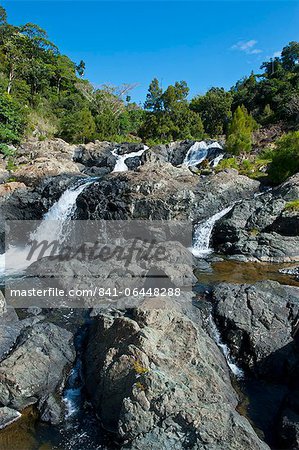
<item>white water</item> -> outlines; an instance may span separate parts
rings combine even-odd
[[[242,369],[238,367],[230,353],[230,351],[227,345],[222,342],[221,336],[219,331],[216,326],[215,322],[213,320],[211,316],[209,319],[210,330],[211,329],[214,339],[217,345],[221,350],[231,371],[235,376],[235,377],[240,379],[244,377],[244,373]]]
[[[196,142],[192,145],[188,151],[184,160],[183,164],[189,167],[190,166],[195,166],[199,164],[204,161],[207,157],[210,149],[219,148],[219,150],[223,150],[222,149],[221,145],[217,142],[212,143],[208,144],[204,141],[199,141],[201,142]]]
[[[69,223],[72,217],[76,207],[76,199],[87,186],[94,182],[94,179],[89,179],[81,181],[80,182],[69,188],[63,193],[59,199],[49,210],[44,216],[39,226],[30,236],[31,241],[36,240],[42,240],[46,239],[48,241],[58,240],[58,242],[62,243]],[[0,255],[0,278],[4,275],[12,275],[22,273],[28,266],[35,261],[27,261],[28,251],[29,251],[28,247],[21,248],[15,247],[10,247],[6,253]],[[5,261],[8,261],[8,267],[5,267]]]
[[[138,156],[141,156],[148,148],[148,147],[144,145],[144,148],[136,152],[133,152],[122,155],[118,155],[117,153],[117,149],[112,150],[111,153],[117,158],[115,166],[112,172],[124,172],[128,171],[128,167],[125,163],[126,159],[131,158]]]
[[[217,167],[220,161],[224,158],[224,154],[222,154],[218,155],[214,160],[212,160],[210,165],[213,167]]]
[[[194,233],[192,253],[195,257],[202,257],[212,252],[212,250],[210,247],[210,240],[213,228],[215,224],[218,220],[224,216],[232,209],[234,205],[232,205],[215,214],[207,220],[197,225]]]

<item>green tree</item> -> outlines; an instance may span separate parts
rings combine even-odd
[[[157,111],[161,110],[162,104],[161,106],[162,100],[162,89],[157,78],[154,78],[150,84],[144,105],[144,109],[156,112]]]
[[[283,48],[281,55],[281,60],[283,68],[288,71],[292,71],[295,69],[299,62],[299,42],[291,41],[288,45]]]
[[[273,183],[278,184],[284,181],[289,177],[293,175],[299,171],[299,131],[288,133],[277,141],[275,150],[272,157],[272,162],[269,169],[269,176]]]
[[[210,137],[215,137],[224,133],[231,118],[231,109],[233,97],[231,93],[226,91],[222,88],[217,88],[213,87],[204,95],[195,97],[190,104],[190,109],[198,113],[202,120],[205,131]]]
[[[231,123],[229,127],[228,135],[227,139],[226,144],[227,151],[235,155],[242,153],[247,153],[251,151],[252,145],[252,132],[255,128],[256,124],[254,120],[248,113],[244,106],[239,106],[235,112]]]
[[[93,140],[95,136],[95,132],[96,128],[94,119],[89,109],[85,108],[83,110],[70,115],[63,118],[61,122],[61,128],[60,135],[65,139],[70,142],[79,143],[85,143]]]
[[[0,94],[0,141],[6,143],[18,143],[20,140],[24,131],[25,125],[25,116],[24,112],[20,107],[17,102],[14,101],[9,94],[5,93]]]

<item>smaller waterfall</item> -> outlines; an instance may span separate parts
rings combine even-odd
[[[219,162],[224,158],[224,154],[222,154],[218,155],[214,160],[212,160],[210,165],[214,168],[218,166]]]
[[[208,148],[207,144],[203,141],[199,142],[196,142],[192,145],[188,151],[184,160],[183,164],[188,166],[193,166],[197,165],[206,159],[206,158],[208,154]]]
[[[222,148],[218,142],[214,142],[210,144],[208,144],[204,141],[199,141],[201,142],[196,142],[192,145],[188,151],[184,160],[183,164],[189,167],[190,166],[196,166],[205,160],[208,156],[210,150],[218,148],[216,149],[222,150]]]
[[[144,148],[136,152],[133,152],[121,155],[118,155],[117,150],[117,149],[112,150],[111,153],[117,158],[115,166],[112,172],[124,172],[128,171],[128,167],[125,163],[126,159],[135,157],[140,156],[148,149],[148,147],[144,145]]]
[[[231,371],[234,375],[235,377],[240,379],[244,377],[244,373],[242,369],[238,367],[231,355],[228,346],[222,342],[221,336],[219,331],[212,317],[210,317],[209,320],[209,326],[212,333],[214,339],[217,345],[221,350]]]
[[[210,240],[213,228],[215,224],[218,220],[224,216],[232,209],[234,205],[232,205],[215,214],[207,220],[197,225],[194,233],[193,244],[192,252],[195,257],[202,257],[212,252],[212,250],[210,247]]]

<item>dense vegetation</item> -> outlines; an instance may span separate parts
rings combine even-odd
[[[5,10],[0,6],[0,152],[7,156],[11,151],[6,145],[16,144],[26,137],[34,136],[40,139],[60,137],[70,142],[87,142],[95,139],[121,141],[143,140],[149,143],[167,142],[171,140],[213,138],[227,134],[227,147],[232,156],[251,152],[252,146],[252,132],[260,127],[278,123],[289,130],[297,130],[299,123],[299,42],[290,42],[282,51],[281,56],[265,62],[261,66],[262,73],[250,75],[239,81],[229,91],[216,87],[211,88],[207,93],[188,100],[189,89],[185,81],[176,82],[163,91],[156,77],[151,83],[143,107],[131,101],[130,92],[134,85],[106,86],[96,90],[84,77],[85,65],[83,61],[76,64],[60,53],[58,48],[48,39],[46,32],[37,25],[29,23],[17,27],[8,23]],[[277,182],[285,178],[286,174],[294,172],[299,151],[297,134],[282,139],[278,144],[270,173],[273,180]],[[285,169],[278,175],[274,168],[281,164]],[[292,161],[290,168],[287,161]]]

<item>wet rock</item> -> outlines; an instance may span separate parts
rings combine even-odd
[[[289,288],[271,280],[250,285],[237,285],[222,283],[215,287],[213,294],[215,305],[215,318],[224,340],[228,345],[233,355],[244,369],[251,371],[261,377],[280,381],[289,376],[297,359],[297,351],[292,337],[293,325],[299,306],[299,290],[295,288]]]
[[[39,323],[26,329],[20,335],[16,346],[11,352],[0,364],[0,402],[4,405],[20,410],[31,404],[37,403],[42,398],[46,395],[56,392],[57,388],[62,384],[64,377],[64,372],[69,364],[74,360],[74,351],[72,347],[72,334],[65,330],[51,323]]]
[[[44,398],[39,402],[39,408],[41,415],[41,420],[45,422],[50,423],[53,425],[57,425],[58,424],[62,421],[63,417],[63,409],[60,400],[56,398],[52,393]]]
[[[229,255],[237,256],[241,255],[247,260],[254,260],[276,262],[282,262],[295,261],[299,260],[299,218],[298,211],[292,211],[286,208],[288,202],[299,198],[299,175],[297,174],[271,192],[256,197],[236,205],[231,212],[217,223],[214,229],[212,238],[213,246],[217,251]]]
[[[169,305],[163,305],[161,298],[160,303],[162,309],[140,309],[131,311],[130,317],[115,317],[103,314],[95,318],[89,333],[88,345],[85,354],[86,385],[90,397],[105,428],[117,434],[124,444],[125,448],[138,449],[145,448],[182,449],[187,448],[240,449],[268,449],[267,445],[259,440],[247,420],[236,412],[237,397],[231,385],[228,371],[223,356],[210,337],[177,309],[169,309]]]
[[[0,198],[0,253],[4,253],[5,249],[5,222],[8,220],[38,220],[41,218],[43,210],[37,206],[41,205],[40,204],[40,195],[32,190],[32,189],[25,188],[17,189],[5,196]]]
[[[5,407],[0,407],[0,430],[1,430],[11,424],[17,420],[21,417],[21,413],[11,408]]]
[[[126,159],[125,162],[129,170],[137,170],[137,168],[141,165],[141,161],[139,156],[134,156],[136,157],[131,157]]]

